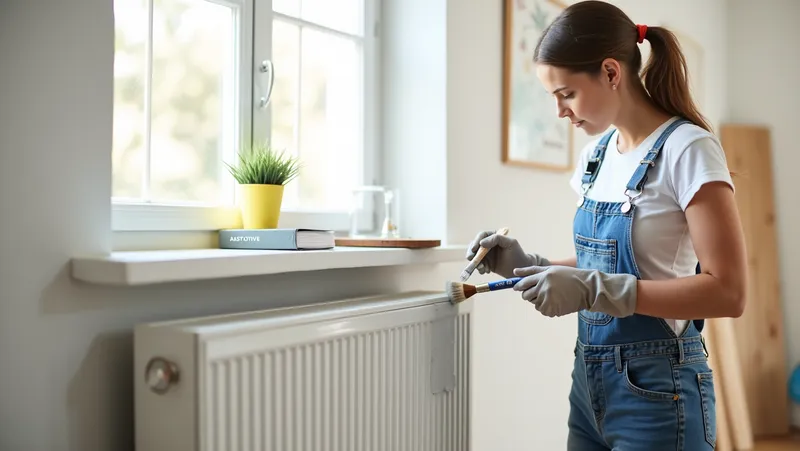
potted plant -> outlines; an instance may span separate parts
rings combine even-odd
[[[236,181],[238,185],[237,199],[241,210],[243,229],[272,229],[277,228],[280,215],[285,185],[297,177],[301,166],[299,159],[291,155],[286,155],[284,151],[277,151],[268,142],[255,144],[245,151],[239,153],[238,164],[234,166],[226,163],[229,171]]]

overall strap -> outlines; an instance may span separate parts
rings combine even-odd
[[[691,122],[685,119],[678,119],[673,122],[664,130],[655,143],[638,166],[626,187],[628,191],[635,192],[641,192],[643,186],[647,179],[647,172],[649,168],[655,165],[655,162],[667,139],[675,129],[682,125]]]
[[[584,195],[592,185],[596,178],[605,155],[608,144],[615,130],[612,130],[600,139],[586,165],[582,179],[582,186]]]
[[[704,325],[705,321],[702,319],[694,319],[696,320],[692,320],[696,329],[700,332],[704,329]],[[699,261],[698,262],[695,269],[695,274],[699,275],[700,273],[701,275],[701,267]]]

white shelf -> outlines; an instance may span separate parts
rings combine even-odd
[[[208,249],[161,251],[136,251],[114,252],[107,256],[73,258],[71,262],[72,278],[94,284],[128,286],[225,278],[332,269],[439,263],[461,261],[465,262],[465,246],[442,246],[437,248],[423,249],[338,247],[328,250],[282,251]]]

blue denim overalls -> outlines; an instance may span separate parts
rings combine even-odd
[[[701,331],[703,327],[703,320],[691,321],[679,338],[663,319],[636,314],[625,318],[615,318],[602,313],[580,311],[570,403],[568,451],[617,450],[627,451],[694,450],[712,450],[716,440],[716,422],[714,384]],[[595,269],[609,273],[629,273],[641,279],[634,257],[631,235],[636,208],[635,199],[641,193],[647,178],[647,170],[658,163],[657,157],[669,135],[687,120],[677,119],[665,129],[635,171],[627,186],[628,202],[597,202],[587,196],[601,166],[612,132],[601,139],[588,162],[582,182],[583,192],[574,221],[574,235],[578,267]]]

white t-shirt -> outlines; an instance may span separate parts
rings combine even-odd
[[[683,124],[673,131],[665,143],[653,167],[649,169],[642,193],[634,202],[637,207],[632,228],[632,234],[634,257],[642,279],[658,280],[694,275],[697,262],[684,212],[685,208],[702,185],[714,181],[723,181],[733,187],[724,152],[718,139],[712,134],[693,124]],[[617,148],[617,131],[611,138],[594,184],[587,194],[588,198],[598,201],[623,202],[628,200],[624,193],[627,185],[637,167],[666,127],[677,118],[672,118],[657,129],[636,148],[620,154]],[[592,155],[600,136],[583,149],[570,183],[577,193],[581,194],[581,180],[588,158]],[[689,321],[665,319],[679,336]]]

